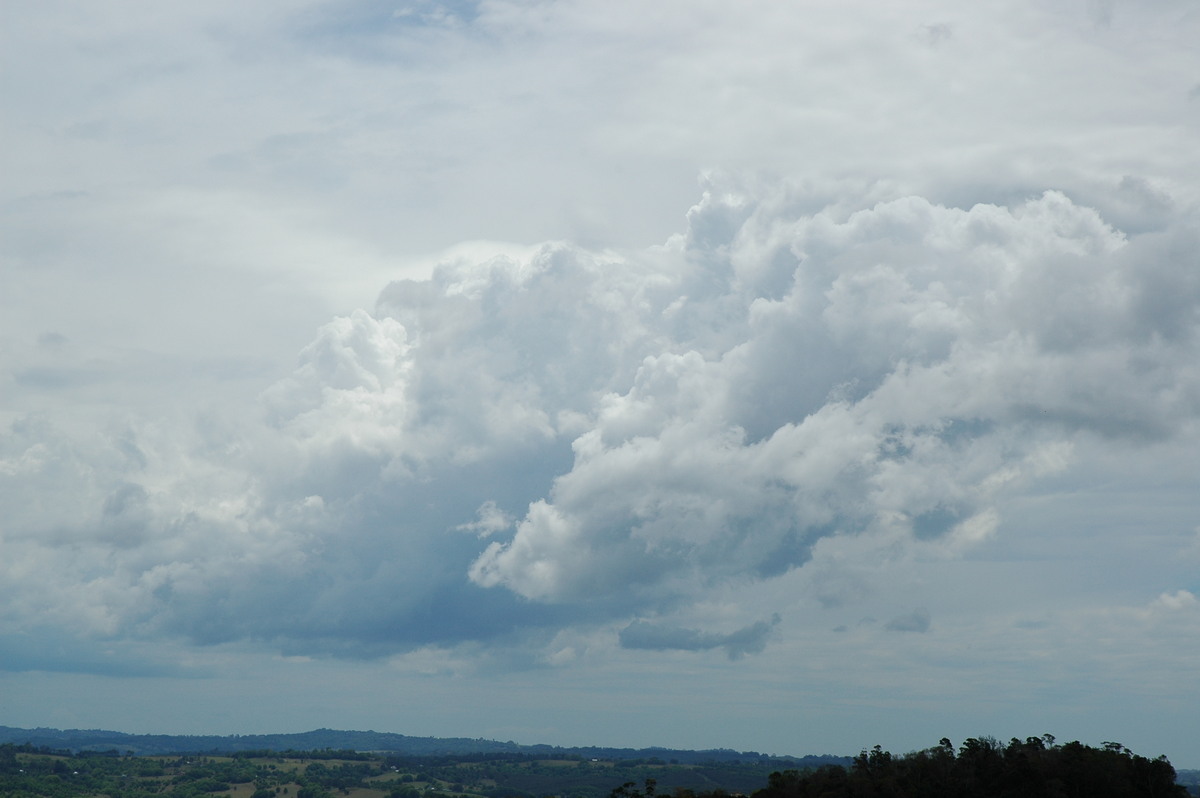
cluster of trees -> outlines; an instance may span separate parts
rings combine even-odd
[[[767,787],[754,793],[754,798],[1038,798],[1186,798],[1188,791],[1176,783],[1176,772],[1165,758],[1150,759],[1134,754],[1119,743],[1108,742],[1097,748],[1074,742],[1058,745],[1051,734],[1003,743],[988,737],[968,739],[957,749],[944,737],[936,747],[896,757],[878,746],[855,757],[851,767],[827,766],[811,771],[788,770],[771,774]]]
[[[157,760],[131,759],[109,754],[87,754],[69,757],[44,749],[6,744],[0,746],[0,795],[15,798],[34,796],[41,798],[67,798],[71,796],[100,794],[119,795],[137,791],[144,785],[152,783],[157,785],[166,772],[162,762]]]

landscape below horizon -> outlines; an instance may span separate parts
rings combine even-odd
[[[295,734],[214,736],[136,735],[100,730],[20,729],[0,726],[0,795],[16,798],[151,798],[158,795],[182,798],[275,798],[295,792],[297,798],[494,798],[723,798],[753,794],[753,798],[797,798],[869,795],[932,798],[1003,798],[1086,794],[1094,798],[1158,798],[1200,796],[1200,771],[1175,770],[1165,757],[1146,758],[1113,741],[1094,748],[1074,741],[1061,744],[1050,734],[1002,743],[991,737],[967,738],[957,749],[947,738],[926,749],[896,756],[877,745],[850,758],[830,755],[779,756],[729,750],[691,751],[664,749],[567,748],[480,739],[415,737],[390,733],[321,729]]]

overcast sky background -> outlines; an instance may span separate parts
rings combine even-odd
[[[0,171],[0,724],[165,733],[268,733],[334,727],[537,742],[847,754],[878,743],[898,753],[976,735],[1113,741],[1196,768],[1200,724],[1200,6],[1192,0],[1034,2],[626,0],[41,2],[0,6]]]

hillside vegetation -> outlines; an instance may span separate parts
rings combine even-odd
[[[657,758],[609,759],[505,753],[423,756],[327,749],[304,752],[257,750],[220,755],[191,753],[139,756],[130,753],[58,750],[30,744],[0,743],[0,798],[148,798],[152,796],[223,798],[541,798],[720,798],[738,795],[766,798],[854,797],[907,798],[1181,798],[1189,793],[1166,758],[1148,759],[1112,742],[1097,748],[1074,742],[1059,745],[1048,735],[1001,743],[989,737],[967,739],[957,750],[948,739],[929,749],[896,756],[877,746],[853,758],[819,757],[803,760],[762,757],[686,762]]]
[[[0,798],[99,796],[138,798],[145,796],[229,796],[233,798],[331,798],[344,795],[354,798],[540,798],[544,796],[570,796],[574,798],[604,798],[619,784],[657,782],[667,790],[708,794],[749,793],[765,784],[771,772],[795,761],[752,758],[745,761],[715,761],[687,764],[656,759],[606,760],[577,757],[541,758],[526,754],[474,754],[425,757],[328,749],[305,752],[246,751],[226,756],[193,754],[140,756],[90,751],[75,753],[12,743],[0,745]]]

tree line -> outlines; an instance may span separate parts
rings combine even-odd
[[[878,746],[857,755],[850,767],[826,766],[809,771],[788,770],[772,773],[766,787],[753,793],[753,798],[1177,798],[1186,798],[1188,791],[1176,783],[1176,772],[1164,756],[1153,759],[1137,755],[1117,742],[1106,742],[1097,748],[1075,741],[1059,745],[1051,734],[1023,739],[1012,738],[1006,745],[991,737],[969,738],[957,748],[945,737],[934,747],[896,757]]]

